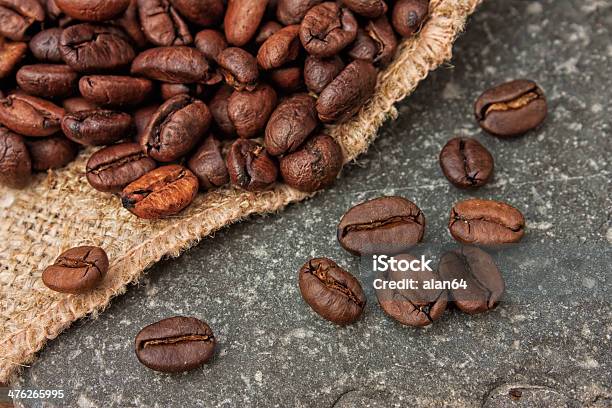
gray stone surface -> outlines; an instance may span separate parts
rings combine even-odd
[[[177,259],[161,262],[96,320],[82,320],[47,345],[31,368],[24,370],[20,387],[65,390],[66,399],[54,405],[87,407],[252,406],[348,407],[359,406],[584,406],[607,407],[612,405],[611,210],[610,178],[612,90],[612,4],[609,0],[487,1],[471,20],[467,32],[456,44],[454,61],[431,75],[400,108],[400,119],[385,126],[369,152],[348,168],[332,189],[275,216],[259,217],[218,233]],[[297,269],[311,256],[328,256],[355,272],[365,285],[370,277],[359,273],[359,260],[345,253],[336,243],[335,226],[343,212],[353,204],[384,194],[400,194],[416,202],[427,214],[427,243],[451,243],[445,224],[453,201],[473,195],[506,200],[524,211],[530,228],[522,246],[495,255],[509,286],[505,302],[494,311],[473,317],[449,309],[441,320],[426,329],[403,328],[380,311],[371,287],[367,287],[368,303],[363,320],[352,326],[340,329],[317,317],[300,298],[296,277]],[[142,326],[175,314],[196,316],[208,321],[219,338],[218,352],[212,364],[190,373],[170,376],[152,372],[136,362],[132,340]],[[551,113],[543,129],[515,140],[505,141],[482,134],[472,117],[472,102],[485,87],[516,77],[534,78],[546,90]],[[492,151],[497,162],[494,182],[476,193],[467,193],[451,187],[441,175],[436,156],[447,139],[458,134],[474,136]],[[44,406],[39,402],[29,401],[24,406]]]

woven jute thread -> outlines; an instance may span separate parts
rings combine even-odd
[[[252,215],[275,212],[290,204],[304,199],[309,196],[280,183],[271,192],[251,193],[228,187],[199,196],[187,210],[172,218],[152,222],[137,219],[122,208],[117,198],[94,191],[86,181],[84,171],[86,158],[91,152],[87,151],[65,169],[38,176],[30,187],[19,192],[0,186],[0,383],[9,381],[19,369],[29,363],[48,340],[54,338],[74,321],[88,315],[94,315],[105,308],[113,297],[124,292],[128,284],[137,280],[148,267],[166,256],[175,256],[217,230]],[[451,57],[453,42],[464,26],[466,20],[481,0],[431,0],[429,19],[418,35],[403,42],[393,63],[379,75],[376,94],[354,119],[347,123],[326,129],[341,144],[347,163],[366,151],[384,121],[397,115],[394,104],[410,94],[427,74]],[[106,250],[111,261],[110,270],[101,287],[91,294],[77,296],[54,293],[42,284],[40,272],[64,250],[76,245],[98,245]]]

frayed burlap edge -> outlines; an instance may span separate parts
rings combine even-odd
[[[308,195],[279,184],[272,192],[253,194],[227,188],[198,198],[186,215],[170,221],[161,228],[153,229],[154,233],[139,244],[125,250],[118,250],[102,288],[89,295],[60,297],[48,307],[44,297],[57,296],[44,289],[36,289],[31,293],[35,310],[26,321],[11,322],[11,327],[18,326],[18,330],[10,331],[0,338],[0,383],[9,381],[19,369],[33,360],[36,352],[42,348],[47,340],[54,338],[76,320],[105,308],[113,297],[125,292],[127,284],[138,280],[144,270],[165,256],[176,256],[203,238],[223,227],[252,215],[275,212],[289,204],[305,199]],[[393,105],[410,94],[429,72],[451,58],[453,42],[464,26],[466,19],[482,0],[430,0],[430,17],[419,35],[403,43],[394,61],[379,77],[376,94],[355,119],[348,123],[330,128],[329,132],[341,143],[347,163],[366,151],[383,122],[397,113]],[[0,287],[0,307],[8,306],[7,298],[18,293],[15,274],[8,273],[17,268],[13,260],[0,256],[5,265],[0,265]],[[16,225],[30,225],[17,217],[24,215],[11,211],[12,203],[4,210],[0,210],[0,232],[5,243],[0,243],[0,250],[15,248],[8,242]],[[14,201],[26,204],[37,200],[33,192],[16,192],[0,187],[0,208],[4,196],[15,195]],[[30,269],[39,268],[42,262],[58,254],[38,255],[37,260],[30,262],[27,256],[15,262],[20,266],[29,265]],[[117,226],[112,233],[120,241],[125,228]],[[126,214],[117,212],[117,225],[121,224]],[[69,169],[57,173],[67,172],[66,179],[77,178]],[[42,183],[54,183],[54,175],[50,174]],[[70,189],[72,194],[83,193],[84,187]],[[18,311],[9,310],[8,316],[21,316]],[[61,242],[54,246],[65,248],[68,242]],[[97,221],[84,217],[83,224]],[[75,166],[83,166],[82,156]],[[41,211],[32,204],[32,211]],[[7,279],[2,276],[2,271],[6,272]],[[66,208],[56,208],[61,212]],[[22,233],[27,237],[27,230]],[[81,176],[80,182],[85,183]]]

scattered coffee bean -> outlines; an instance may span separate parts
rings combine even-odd
[[[0,0],[0,37],[5,37],[14,41],[20,41],[27,40],[30,35],[30,31],[33,25],[37,22],[43,22],[45,18],[45,12],[38,0]]]
[[[21,93],[15,93],[0,100],[0,124],[21,135],[38,137],[49,136],[59,131],[62,118],[65,112],[63,109],[48,101],[36,97]]]
[[[83,97],[96,104],[102,106],[115,106],[119,107],[126,106],[133,106],[143,103],[151,93],[153,89],[153,84],[150,80],[126,76],[108,75],[93,75],[82,77],[79,82],[79,89]]]
[[[103,279],[109,268],[109,261],[106,253],[102,248],[91,246],[83,246],[69,249],[61,254],[56,260],[53,265],[49,266],[43,271],[42,276],[43,283],[49,288],[58,292],[74,294],[82,294],[90,291],[96,288]]]
[[[278,0],[276,14],[278,21],[287,26],[289,25],[301,23],[304,17],[309,10],[316,5],[322,3],[323,0]]]
[[[276,163],[272,157],[268,154],[264,147],[252,140],[239,139],[232,144],[226,160],[231,183],[236,186],[249,191],[259,191],[271,189],[278,177],[278,168]]]
[[[322,59],[314,56],[308,56],[305,61],[304,72],[304,78],[307,88],[312,92],[316,94],[320,94],[344,68],[344,64],[341,58],[337,56]]]
[[[221,147],[219,142],[214,136],[210,135],[204,141],[200,147],[188,161],[188,168],[195,174],[199,181],[200,189],[207,190],[214,188],[223,186],[229,182],[229,174],[221,151]]]
[[[110,20],[122,14],[127,8],[130,2],[129,0],[55,0],[58,7],[67,15],[77,20],[99,22]]]
[[[216,61],[219,53],[229,46],[222,33],[213,29],[205,29],[198,33],[195,38],[195,46],[209,61]]]
[[[13,188],[22,188],[26,186],[30,180],[32,169],[31,159],[23,137],[10,131],[10,130],[0,125],[0,183]]]
[[[222,20],[224,12],[224,0],[201,0],[197,1],[189,0],[170,0],[170,2],[175,9],[184,17],[191,22],[201,26],[210,26],[218,23]]]
[[[277,104],[277,95],[273,88],[266,84],[258,85],[253,91],[235,91],[229,98],[227,107],[228,115],[234,126],[239,137],[244,138],[250,138],[257,137],[265,128],[268,120]]]
[[[269,70],[278,68],[297,59],[300,52],[300,41],[298,37],[300,28],[300,25],[291,25],[283,28],[268,38],[260,47],[257,56],[257,61],[264,70]]]
[[[67,65],[36,64],[38,65],[26,65],[20,68],[16,75],[16,80],[20,88],[28,94],[45,98],[65,98],[73,95],[77,91],[78,78],[78,74]]]
[[[148,45],[148,41],[142,29],[139,15],[138,4],[138,0],[130,0],[127,10],[112,22],[115,25],[123,29],[123,30],[128,36],[137,48],[142,49]]]
[[[254,0],[250,1],[230,0],[228,3],[224,21],[225,36],[229,44],[239,47],[246,45],[255,35],[264,15],[269,0]]]
[[[220,52],[217,57],[217,61],[221,72],[227,84],[233,87],[237,90],[254,90],[257,85],[259,74],[256,58],[246,51],[240,48],[234,47],[229,47]]]
[[[348,51],[348,56],[353,59],[358,60],[363,60],[368,62],[373,63],[378,53],[378,47],[374,40],[362,29],[359,29],[357,35],[356,39],[351,46]]]
[[[428,15],[429,9],[429,0],[398,0],[393,7],[392,18],[392,24],[395,30],[403,37],[408,37],[416,33],[420,29]]]
[[[483,186],[488,182],[493,174],[494,166],[494,161],[492,156],[486,148],[476,140],[471,138],[462,137],[449,140],[442,150],[439,159],[440,165],[445,176],[451,183],[460,188],[474,188]]]
[[[19,63],[26,55],[28,46],[22,42],[8,42],[0,36],[0,79],[7,77],[15,70]]]
[[[32,164],[32,169],[36,171],[45,171],[51,169],[55,169],[63,167],[72,161],[76,157],[78,150],[76,145],[68,139],[62,136],[53,136],[44,138],[34,138],[26,139],[26,144],[30,153]]]
[[[56,27],[41,31],[33,37],[29,43],[30,50],[36,59],[43,62],[54,63],[62,63],[63,61],[59,48],[61,35],[64,29]]]
[[[168,84],[164,83],[160,85],[160,94],[163,100],[166,101],[175,97],[179,95],[185,95],[190,96],[196,98],[201,98],[206,96],[206,91],[204,86],[200,84]]]
[[[309,54],[321,57],[330,57],[336,55],[355,40],[357,33],[358,23],[351,11],[333,2],[324,2],[313,7],[307,12],[301,24],[299,35],[303,46]]]
[[[289,94],[300,90],[304,88],[304,82],[302,76],[302,69],[299,67],[287,67],[285,68],[281,68],[270,71],[268,77],[272,84],[282,91]]]
[[[216,128],[221,134],[227,137],[232,137],[236,135],[236,130],[234,125],[229,116],[228,108],[229,100],[233,93],[233,88],[226,85],[223,85],[214,95],[209,104],[210,110],[215,122]]]
[[[260,46],[270,37],[274,34],[282,29],[284,27],[276,21],[268,21],[262,25],[259,29],[258,33],[254,40],[255,44]]]
[[[142,135],[146,129],[150,121],[153,116],[158,110],[160,105],[154,104],[156,105],[151,105],[140,108],[134,112],[134,122],[136,129],[136,141],[141,141]]]
[[[211,78],[210,66],[202,53],[194,48],[182,46],[175,46],[171,47],[162,47],[149,49],[139,54],[133,61],[131,71],[132,75],[139,75],[151,79],[169,83],[187,84],[190,83],[204,83]]]
[[[171,4],[170,0],[138,0],[139,14],[143,32],[148,40],[153,44],[159,46],[186,45],[190,44],[193,40],[186,22]]]
[[[377,18],[386,13],[388,9],[386,4],[384,0],[342,0],[341,3],[355,13],[368,18],[373,19]]]
[[[377,51],[372,62],[382,64],[383,66],[389,64],[395,55],[398,47],[398,41],[391,25],[386,16],[382,16],[374,20],[370,21],[367,25],[365,30],[369,37],[373,40],[377,47]]]
[[[63,100],[62,105],[66,112],[70,113],[75,112],[87,110],[94,110],[98,108],[96,104],[89,101],[82,97],[74,97]]]
[[[317,127],[319,123],[315,107],[316,99],[307,94],[294,94],[280,103],[272,114],[267,124],[265,134],[265,144],[269,153],[274,156],[278,156],[296,151]]]
[[[94,146],[110,144],[115,142],[123,138],[129,137],[133,129],[133,122],[131,116],[125,113],[111,110],[97,109],[96,110],[82,111],[67,113],[61,121],[61,127],[65,135],[71,140],[82,145],[89,146]]]

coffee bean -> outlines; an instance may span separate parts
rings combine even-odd
[[[256,58],[243,49],[233,47],[229,47],[219,53],[217,59],[221,72],[224,77],[227,84],[233,87],[237,90],[247,90],[252,91],[257,85],[259,74]]]
[[[335,55],[355,40],[357,33],[358,24],[354,16],[351,11],[332,2],[325,2],[311,8],[306,14],[301,24],[299,36],[303,46],[309,54],[321,57],[330,57]]]
[[[271,155],[278,156],[296,151],[317,127],[319,123],[315,107],[316,100],[307,94],[294,94],[280,103],[271,116],[267,124],[265,134],[265,144],[268,151]]]
[[[69,163],[75,158],[78,151],[77,146],[68,139],[62,136],[50,136],[52,137],[26,139],[26,144],[30,153],[32,164],[32,169],[36,171],[45,171],[51,169],[55,169],[63,167]]]
[[[206,363],[213,357],[216,341],[213,332],[207,324],[195,318],[187,317],[171,317],[144,327],[135,338],[135,352],[138,359],[145,366],[156,371],[171,373],[183,372],[197,368]]]
[[[109,261],[106,253],[102,248],[91,246],[82,246],[69,249],[61,254],[56,260],[53,265],[49,266],[43,271],[42,276],[43,283],[49,288],[58,292],[74,294],[81,294],[86,293],[96,288],[103,279],[109,268]]]
[[[258,32],[254,40],[256,45],[261,46],[266,40],[284,27],[276,21],[269,21],[264,23],[263,23]]]
[[[298,38],[300,27],[299,25],[291,25],[283,28],[266,40],[259,49],[257,56],[257,61],[264,70],[269,70],[281,67],[297,59],[299,55],[301,46]]]
[[[375,43],[377,47],[377,52],[374,57],[373,62],[382,64],[383,66],[389,64],[395,55],[398,46],[398,42],[392,27],[385,15],[369,22],[368,23],[365,30],[368,35]]]
[[[129,137],[133,129],[133,124],[131,116],[125,113],[111,110],[97,109],[96,110],[82,111],[67,113],[62,120],[61,127],[65,135],[71,140],[82,145],[91,146],[104,145],[113,143],[123,138]]]
[[[86,166],[86,176],[89,183],[92,187],[99,191],[106,192],[119,192],[126,186],[156,168],[156,162],[145,154],[142,150],[139,144],[128,142],[109,146],[98,151],[91,155]]]
[[[134,122],[136,129],[136,141],[140,140],[153,115],[156,113],[160,105],[154,104],[156,105],[150,105],[140,108],[134,112]]]
[[[41,0],[41,4],[44,3],[47,15],[50,20],[58,25],[58,26],[63,28],[75,23],[75,20],[65,14],[57,5],[55,0]]]
[[[17,133],[26,136],[48,136],[60,131],[60,124],[65,111],[56,105],[48,101],[32,96],[20,93],[16,93],[8,96],[0,100],[0,123]]]
[[[520,211],[506,203],[492,200],[474,199],[469,199],[455,204],[451,210],[449,229],[452,236],[458,241],[465,244],[486,245],[495,245],[520,242],[525,232],[525,220]]]
[[[392,24],[396,32],[397,32],[404,37],[409,37],[416,33],[420,29],[428,15],[429,7],[429,0],[398,0],[393,7],[392,16]]]
[[[149,41],[157,46],[188,45],[192,43],[193,39],[186,23],[181,16],[171,4],[169,0],[138,0],[139,14],[143,32]]]
[[[236,135],[236,130],[232,121],[229,116],[228,107],[229,99],[233,93],[233,88],[226,85],[223,85],[214,95],[209,104],[210,111],[214,119],[217,130],[219,130],[221,134],[227,137],[232,137]]]
[[[377,253],[394,254],[407,250],[422,241],[426,223],[423,212],[412,202],[402,197],[388,196],[370,200],[353,207],[344,214],[337,228],[337,238],[343,248],[354,255],[358,256]]]
[[[230,44],[239,47],[246,45],[255,35],[262,20],[268,4],[268,0],[253,0],[249,1],[237,0],[229,0],[224,20],[225,37]]]
[[[120,194],[123,207],[127,209],[139,218],[148,219],[156,219],[175,215],[191,204],[198,192],[198,179],[191,171],[180,165],[167,165],[153,170],[126,186]]]
[[[75,97],[66,99],[61,103],[66,112],[75,112],[87,110],[94,110],[98,108],[98,106],[82,97]]]
[[[450,298],[458,308],[467,313],[472,314],[481,313],[495,308],[503,294],[505,287],[504,280],[492,257],[482,250],[475,247],[464,246],[445,253],[441,258],[438,269],[440,276],[444,281],[463,280],[466,284],[466,288],[450,289]]]
[[[440,153],[439,161],[443,172],[447,179],[456,186],[460,188],[475,188],[485,185],[490,179],[493,173],[494,167],[494,161],[492,156],[486,148],[475,139],[462,137],[449,140]]]
[[[23,137],[10,131],[10,130],[0,125],[0,183],[13,188],[23,188],[29,183],[32,169],[31,159]]]
[[[265,148],[253,140],[239,139],[232,144],[226,160],[231,183],[236,186],[249,191],[259,191],[271,189],[278,178],[278,170],[277,165],[273,158],[266,152]]]
[[[168,84],[164,83],[160,85],[160,94],[163,100],[166,101],[175,97],[179,95],[186,95],[197,98],[202,98],[206,96],[206,90],[204,86],[200,84]]]
[[[32,26],[36,22],[43,22],[45,18],[45,12],[38,0],[0,0],[0,37],[5,37],[14,41],[22,41],[29,38],[29,32]]]
[[[344,68],[344,64],[340,57],[336,56],[329,58],[320,58],[312,56],[308,56],[305,61],[304,70],[304,80],[307,87],[310,91],[316,94],[320,94],[327,86]]]
[[[129,4],[125,12],[112,22],[113,24],[123,29],[123,30],[137,47],[141,49],[144,48],[148,45],[148,41],[141,27],[138,6],[138,0],[129,0]]]
[[[284,68],[279,68],[268,72],[268,76],[269,80],[278,90],[287,94],[291,94],[304,89],[304,83],[302,75],[302,69],[299,67],[288,67]]]
[[[194,154],[188,161],[188,168],[195,174],[199,181],[200,189],[207,190],[214,188],[223,186],[229,182],[229,176],[226,164],[221,151],[221,147],[219,141],[214,136],[210,135],[204,141]]]
[[[363,313],[366,303],[366,297],[360,283],[355,277],[328,258],[316,258],[307,262],[299,271],[299,286],[302,297],[315,312],[325,319],[339,325],[347,325],[355,322]]]
[[[265,128],[267,122],[275,107],[277,102],[277,97],[276,93],[272,87],[266,84],[261,84],[255,88],[252,92],[246,91],[236,91],[230,96],[227,107],[228,115],[236,129],[238,136],[245,138],[257,137]]]
[[[67,65],[59,65],[38,64],[34,65],[26,65],[20,68],[16,75],[16,80],[20,88],[27,93],[31,95],[47,98],[65,98],[71,96],[76,92],[78,81],[78,74]]]
[[[151,118],[147,127],[141,136],[140,144],[145,152],[151,157],[158,161],[169,162],[176,160],[190,151],[200,140],[208,130],[212,121],[212,115],[204,103],[187,95],[179,95],[163,103],[158,110]]]
[[[378,47],[374,40],[362,29],[359,29],[357,35],[356,39],[350,47],[347,54],[351,59],[369,61],[367,62],[373,63],[375,58],[378,53]]]
[[[67,15],[77,20],[98,22],[110,20],[122,14],[127,8],[130,2],[129,0],[55,0],[58,7]]]
[[[205,29],[198,33],[195,38],[195,47],[209,60],[216,61],[219,53],[228,47],[227,41],[222,33],[213,29]]]
[[[190,21],[201,26],[209,26],[214,25],[220,22],[224,14],[224,4],[223,0],[200,0],[196,1],[192,0],[170,0],[171,4],[179,13]]]
[[[126,106],[132,106],[140,104],[148,98],[153,89],[153,84],[150,80],[126,76],[108,75],[93,75],[82,77],[79,82],[79,89],[82,95],[87,99],[101,106],[115,106],[119,107]]]
[[[341,3],[349,9],[355,13],[368,18],[373,19],[377,18],[381,16],[387,12],[387,5],[384,0],[342,0]]]
[[[210,66],[202,53],[194,48],[182,46],[174,46],[170,47],[161,47],[149,49],[139,54],[133,62],[131,70],[131,74],[147,77],[147,78],[169,83],[187,84],[192,83],[204,83],[211,78]]]
[[[475,103],[475,115],[481,127],[489,133],[502,137],[509,137],[523,134],[539,126],[545,119],[547,115],[547,102],[542,90],[535,82],[527,80],[515,80],[492,88],[484,92]]]
[[[0,37],[0,79],[4,78],[11,74],[25,56],[27,51],[27,45],[22,42],[9,42]]]
[[[278,21],[285,25],[299,24],[310,9],[316,5],[321,3],[323,0],[278,0],[276,14]]]
[[[60,28],[49,28],[51,29],[44,30],[38,33],[30,40],[29,45],[30,50],[36,59],[43,62],[54,63],[62,63],[63,61],[59,48],[61,35],[64,29]]]

